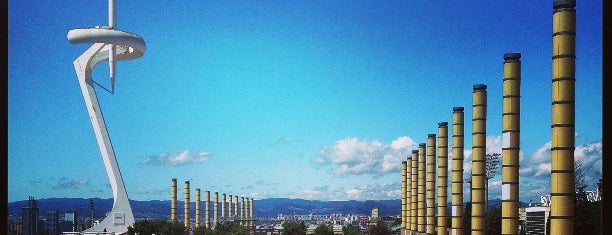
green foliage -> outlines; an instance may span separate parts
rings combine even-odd
[[[402,218],[397,218],[391,223],[391,227],[396,226],[398,226],[402,224]]]
[[[217,223],[214,230],[213,230],[215,235],[248,235],[249,233],[247,228],[237,223],[229,221],[226,221],[222,223]]]
[[[376,225],[373,225],[369,226],[368,231],[369,234],[372,235],[389,235],[393,233],[383,221],[378,221]]]
[[[333,231],[333,227],[331,226],[327,226],[323,224],[324,225],[319,225],[314,231],[314,235],[334,235]]]
[[[306,226],[302,220],[299,224],[296,222],[287,222],[283,223],[282,228],[283,226],[282,234],[285,235],[306,235],[307,230]]]
[[[146,235],[159,234],[161,230],[161,229],[167,222],[163,220],[141,220],[135,222],[133,228],[131,229],[132,234]],[[128,233],[130,232],[130,228],[128,228]]]
[[[183,223],[177,221],[173,222],[169,222],[163,221],[165,223],[161,227],[159,231],[164,235],[184,235],[186,229]]]
[[[485,234],[489,235],[494,235],[501,234],[501,208],[496,208],[486,213],[485,218]]]
[[[204,226],[199,226],[201,227],[196,228],[193,232],[194,235],[214,235],[214,234],[213,230]]]
[[[342,230],[344,235],[360,235],[362,234],[359,228],[350,224],[348,225],[343,226]]]
[[[463,216],[463,225],[464,233],[467,234],[471,234],[471,208],[472,210],[471,202],[467,202],[465,208]]]

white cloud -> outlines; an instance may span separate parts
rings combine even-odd
[[[74,179],[69,179],[65,177],[60,177],[62,178],[59,178],[54,186],[52,186],[52,189],[57,190],[73,189],[77,189],[80,186],[88,185],[88,180],[84,178],[78,179],[80,178]]]
[[[299,190],[299,191],[287,194],[287,197],[292,198],[297,198],[311,200],[327,200],[331,201],[348,200],[377,200],[398,199],[401,195],[401,184],[397,182],[392,183],[374,184],[363,185],[347,189],[341,188],[332,189],[328,186]]]
[[[337,141],[330,147],[322,149],[319,156],[312,159],[315,163],[332,166],[340,176],[349,175],[371,174],[378,175],[383,175],[392,172],[396,172],[400,170],[402,161],[406,159],[410,154],[411,150],[415,145],[414,141],[410,138],[406,136],[402,136],[393,141],[389,144],[382,143],[376,140],[372,141],[364,140],[360,140],[354,137],[349,137]]]
[[[207,160],[211,157],[211,153],[203,152],[197,154],[193,154],[188,151],[189,150],[185,150],[180,152],[171,154],[162,153],[156,156],[152,156],[147,158],[140,162],[140,164],[148,165],[167,166],[175,166],[191,164],[198,164],[203,162]]]

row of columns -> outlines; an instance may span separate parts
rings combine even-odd
[[[446,222],[447,211],[448,131],[446,121],[438,124],[438,148],[437,215],[434,214],[435,200],[435,134],[428,134],[427,144],[421,143],[402,164],[402,234],[448,234],[464,234],[463,217],[464,107],[454,107],[452,118],[451,199],[451,223],[449,228]],[[573,234],[575,189],[574,179],[575,115],[575,4],[575,0],[558,0],[553,3],[553,19],[552,94],[551,195],[550,234]],[[502,145],[502,234],[519,234],[519,163],[520,141],[520,109],[521,53],[506,53],[504,57],[503,70]],[[471,234],[485,234],[486,190],[486,144],[487,86],[483,84],[477,84],[473,86],[472,125],[472,134],[471,215]],[[437,216],[437,222],[433,219]]]
[[[218,223],[226,221],[234,221],[248,228],[252,228],[254,224],[254,202],[253,198],[248,198],[230,195],[228,203],[226,194],[222,194],[222,202],[219,201],[219,193],[214,191],[214,201],[211,201],[210,195],[211,191],[205,191],[205,221],[204,225],[207,229],[213,227]],[[190,211],[190,181],[185,181],[184,220],[184,224],[186,228],[191,228]],[[174,222],[178,222],[177,213],[177,179],[173,178],[171,186],[171,216],[170,220]],[[201,193],[200,188],[196,189],[195,212],[195,228],[199,228],[201,225]],[[210,215],[211,203],[213,204],[213,220],[211,225]],[[221,209],[220,218],[219,217],[219,208]]]

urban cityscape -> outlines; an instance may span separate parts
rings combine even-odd
[[[408,234],[602,234],[602,172],[601,3],[561,0],[533,3],[452,3],[438,8],[431,3],[261,2],[191,2],[170,4],[156,1],[146,5],[112,0],[68,4],[9,1],[9,118],[7,234],[23,235],[44,234],[267,234],[349,235]],[[37,32],[50,38],[32,37],[35,28],[50,20],[56,24]],[[43,54],[53,51],[58,57],[30,56],[35,47]]]

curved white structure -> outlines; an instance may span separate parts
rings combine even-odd
[[[134,217],[129,202],[127,193],[104,120],[91,77],[91,71],[97,64],[108,59],[110,67],[110,78],[114,88],[114,82],[115,60],[128,60],[140,57],[146,52],[146,44],[141,37],[127,32],[114,30],[114,0],[109,0],[109,28],[96,28],[74,29],[69,31],[67,36],[70,43],[92,43],[94,44],[73,62],[98,144],[100,149],[113,193],[114,201],[113,207],[104,220],[97,225],[83,232],[113,232],[117,234],[123,234],[127,232],[128,226],[134,226]]]

